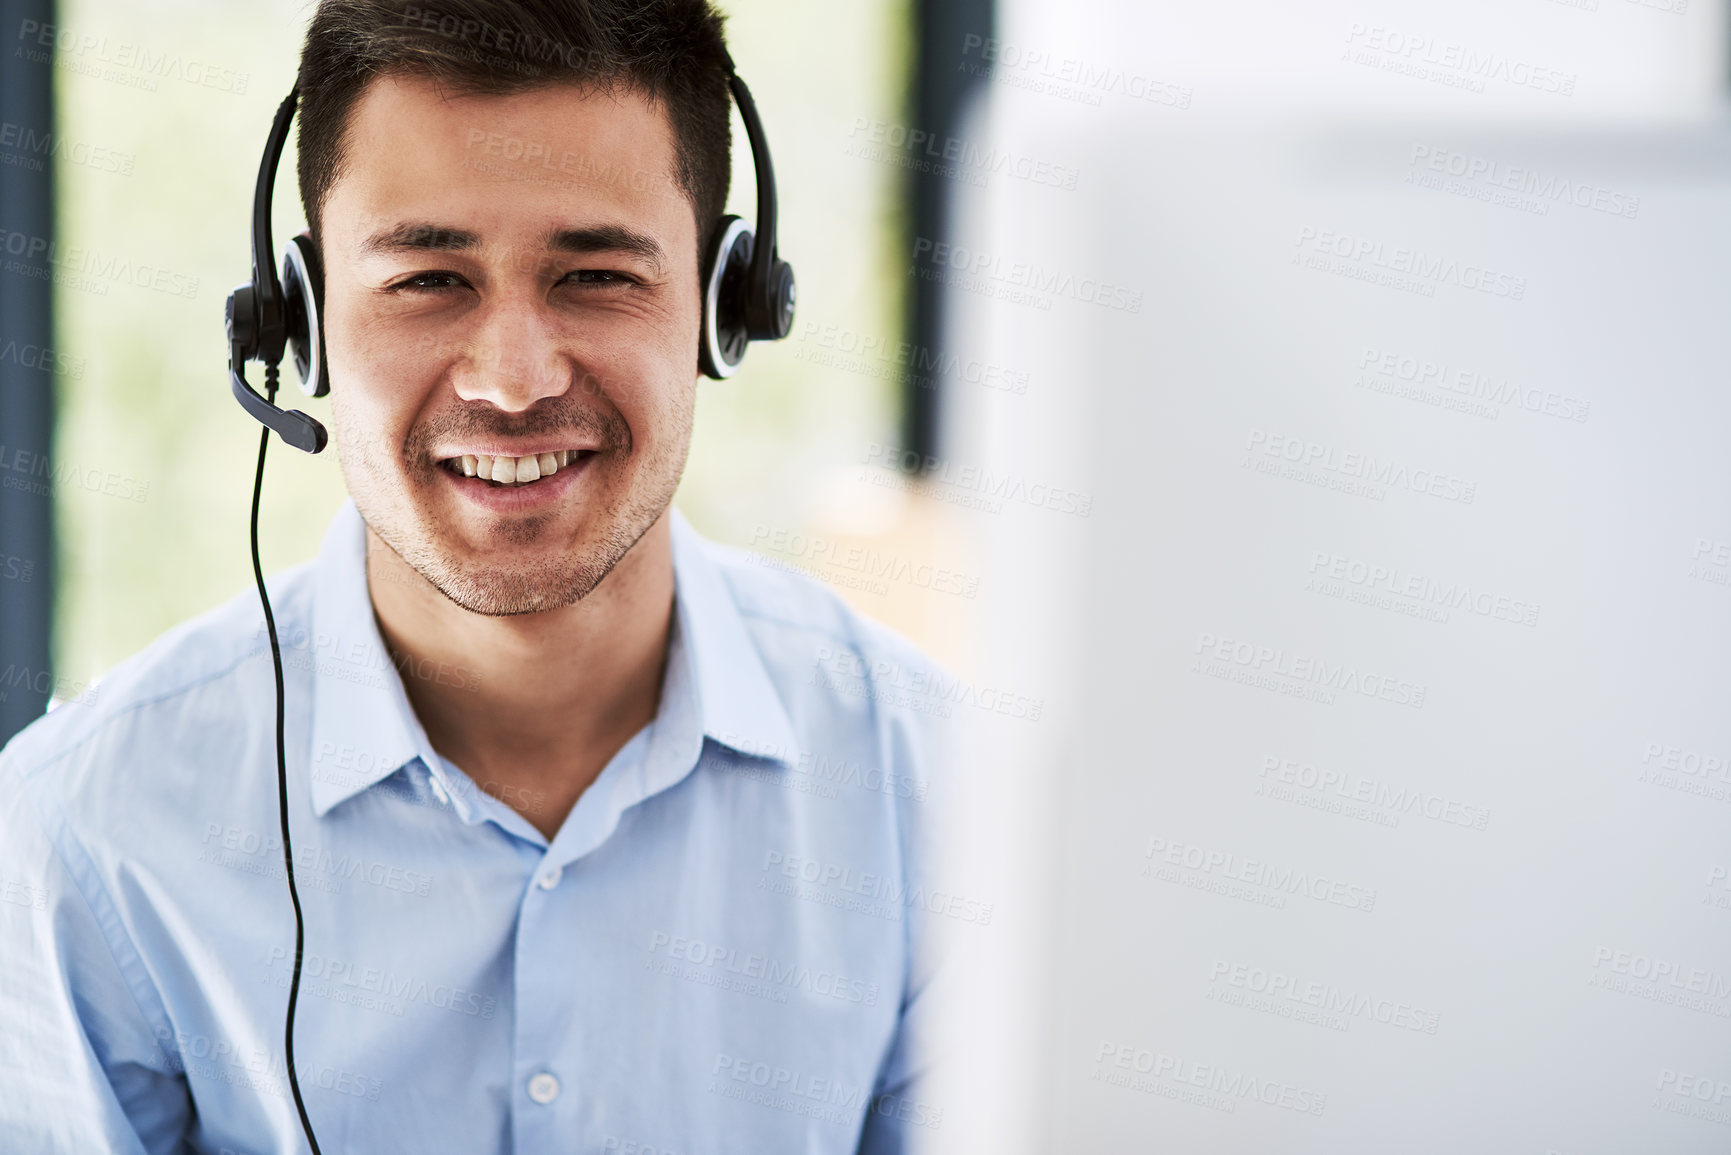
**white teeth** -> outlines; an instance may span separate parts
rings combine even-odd
[[[448,460],[446,464],[462,476],[475,477],[504,485],[521,484],[552,476],[560,468],[578,462],[580,451],[560,450],[518,457],[481,455],[466,455]]]

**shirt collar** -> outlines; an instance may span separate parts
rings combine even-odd
[[[686,645],[691,683],[696,693],[704,735],[741,753],[793,766],[798,757],[795,731],[784,704],[742,616],[728,581],[707,545],[676,508],[670,516],[676,587],[676,608]]]
[[[422,727],[410,707],[398,672],[377,628],[367,582],[365,525],[352,501],[346,501],[326,531],[316,563],[311,638],[283,638],[286,659],[291,646],[295,663],[310,669],[313,693],[310,757],[310,791],[314,812],[321,817],[342,802],[376,784],[419,755],[430,768],[439,766]]]
[[[282,638],[285,660],[311,670],[313,694],[310,758],[311,802],[320,817],[419,757],[446,790],[465,821],[472,803],[446,774],[406,696],[401,679],[378,630],[367,583],[365,526],[352,501],[346,501],[328,528],[317,559],[311,632]],[[675,785],[696,766],[704,736],[747,755],[791,765],[798,756],[793,726],[721,571],[703,540],[676,509],[670,516],[678,641],[671,649],[656,729],[673,719],[700,718],[701,730],[684,741],[660,742],[643,770],[643,796]]]

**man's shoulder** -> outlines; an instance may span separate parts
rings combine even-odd
[[[202,699],[199,711],[207,722],[222,718],[223,702],[238,695],[237,673],[248,661],[268,652],[268,639],[256,591],[247,590],[219,606],[171,628],[74,697],[69,697],[19,733],[0,752],[0,777],[27,776],[92,746],[125,748],[139,733],[164,733],[153,723],[157,713],[180,713],[190,698]],[[279,629],[306,619],[311,590],[310,563],[288,569],[269,579],[272,605]]]
[[[851,606],[836,591],[805,572],[752,551],[704,539],[709,555],[715,560],[740,615],[753,632],[774,634],[808,644],[815,660],[829,660],[842,653],[876,667],[931,674],[941,673],[940,665],[905,636]]]

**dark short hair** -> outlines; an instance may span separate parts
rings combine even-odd
[[[323,203],[344,168],[346,131],[355,107],[370,82],[389,73],[424,76],[452,93],[502,95],[565,82],[602,91],[632,90],[666,110],[675,144],[674,185],[689,199],[696,216],[700,258],[725,205],[731,172],[730,67],[720,15],[707,0],[432,0],[436,7],[391,0],[320,0],[304,39],[299,78],[298,180],[314,242],[319,241]]]

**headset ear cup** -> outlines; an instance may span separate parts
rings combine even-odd
[[[797,301],[796,283],[792,267],[787,262],[777,259],[773,266],[770,279],[768,307],[773,329],[773,340],[785,339],[791,332]]]
[[[700,336],[699,361],[702,372],[711,378],[725,379],[734,373],[743,359],[749,342],[744,303],[754,233],[739,216],[727,215],[719,220],[705,266],[702,332]]]
[[[309,397],[323,397],[330,391],[323,353],[322,304],[323,275],[319,254],[308,233],[293,236],[284,250],[282,281],[288,344],[300,381],[300,390]]]

